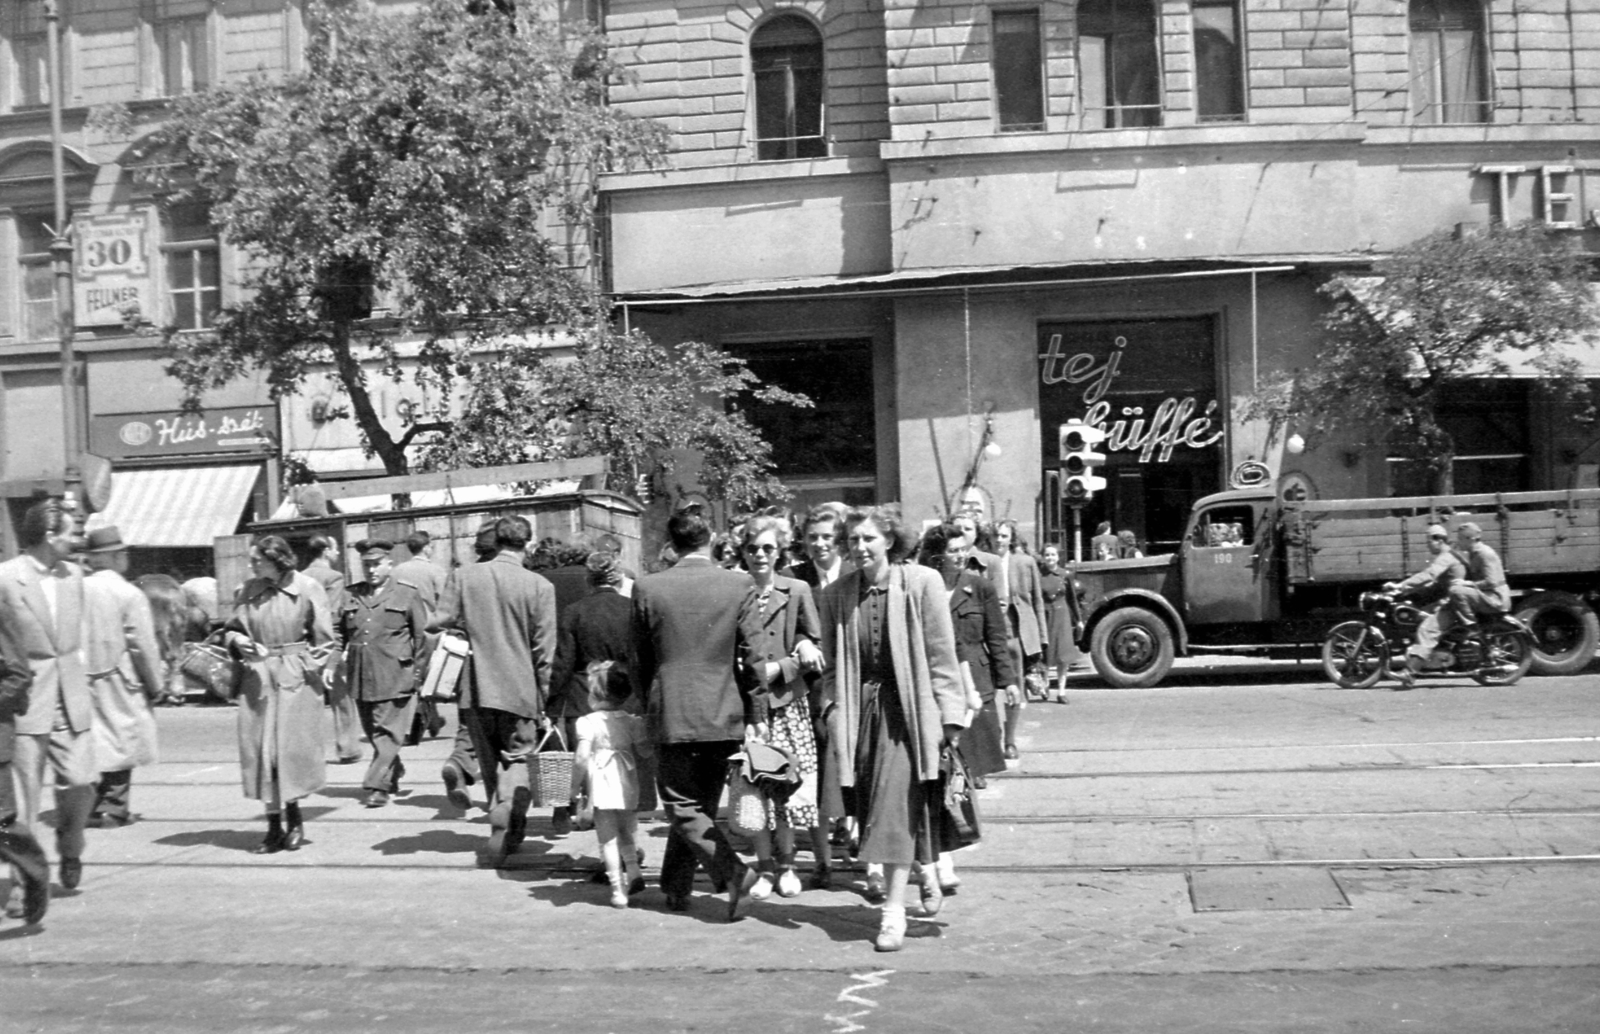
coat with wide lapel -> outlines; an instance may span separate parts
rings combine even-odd
[[[84,578],[81,568],[67,563],[68,576],[59,580],[54,620],[40,584],[40,575],[32,557],[25,555],[0,563],[0,619],[11,626],[11,639],[24,653],[34,674],[28,709],[14,719],[17,734],[46,735],[52,730],[58,698],[73,733],[86,733],[92,729],[92,698],[84,656]]]
[[[987,702],[999,688],[1017,684],[1006,642],[1007,628],[994,585],[970,571],[962,571],[950,595],[952,623],[957,642],[959,660],[969,666],[976,691]]]
[[[769,603],[764,614],[761,607],[759,591],[752,585],[741,609],[740,626],[742,631],[741,660],[756,690],[753,699],[757,719],[764,721],[770,708],[789,706],[797,697],[810,697],[810,686],[792,653],[801,637],[817,642],[821,637],[818,613],[809,587],[803,580],[782,576],[774,576]],[[780,671],[778,678],[768,685],[761,672],[766,663],[778,663]]]
[[[1004,557],[1007,573],[1006,583],[1010,594],[1009,600],[1001,599],[1002,607],[1013,621],[1012,627],[1021,643],[1024,656],[1031,657],[1042,653],[1048,641],[1048,623],[1038,567],[1033,557],[1015,550]]]
[[[888,589],[888,630],[900,700],[912,735],[913,766],[922,781],[938,779],[940,746],[945,725],[960,725],[965,713],[966,693],[961,679],[948,599],[941,577],[930,569],[895,563],[890,570]],[[861,659],[856,621],[864,575],[855,570],[821,591],[822,649],[824,654],[823,699],[830,725],[830,746],[842,786],[855,786],[854,762],[861,716]]]

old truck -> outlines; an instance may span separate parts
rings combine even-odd
[[[1600,643],[1600,490],[1285,502],[1267,487],[1227,491],[1202,498],[1194,505],[1182,544],[1174,555],[1074,564],[1085,620],[1080,646],[1089,653],[1100,676],[1116,687],[1149,687],[1162,681],[1177,656],[1211,653],[1240,653],[1279,658],[1311,659],[1331,626],[1359,614],[1359,593],[1417,571],[1428,563],[1426,527],[1439,522],[1452,529],[1469,520],[1480,524],[1484,539],[1503,558],[1515,599],[1514,612],[1532,627],[1537,641],[1533,671],[1542,674],[1570,674],[1588,666]]]

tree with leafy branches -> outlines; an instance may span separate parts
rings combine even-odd
[[[228,83],[175,101],[139,152],[144,173],[173,202],[202,201],[222,238],[241,249],[238,301],[219,312],[209,333],[167,333],[173,373],[191,398],[256,370],[263,371],[275,398],[295,393],[310,372],[332,366],[367,447],[392,475],[408,471],[407,442],[383,425],[372,401],[369,366],[398,382],[406,376],[401,342],[420,342],[416,373],[448,407],[453,382],[492,344],[551,327],[602,327],[607,310],[582,262],[551,234],[553,212],[583,239],[594,230],[596,173],[659,165],[666,145],[662,128],[607,105],[607,86],[626,75],[593,29],[446,0],[426,0],[408,14],[313,0],[304,72]],[[393,319],[380,328],[368,316],[380,296]],[[415,421],[438,421],[444,409],[411,417]]]
[[[1438,418],[1441,399],[1454,385],[1509,372],[1514,358],[1537,370],[1542,391],[1593,415],[1578,362],[1561,347],[1574,337],[1595,332],[1597,316],[1591,286],[1592,260],[1572,246],[1573,238],[1528,224],[1459,235],[1446,232],[1431,234],[1374,263],[1371,276],[1337,275],[1320,289],[1332,304],[1323,321],[1325,338],[1312,365],[1267,379],[1246,401],[1241,415],[1279,429],[1292,425],[1312,447],[1331,439],[1359,448],[1384,447],[1391,454],[1420,464],[1428,473],[1435,493],[1449,493],[1456,443]]]
[[[571,357],[552,358],[549,352],[515,342],[481,359],[470,371],[463,413],[450,434],[426,445],[421,459],[430,468],[457,468],[596,454],[610,457],[609,488],[643,496],[671,494],[677,458],[687,451],[700,454],[695,478],[710,500],[727,503],[733,513],[787,497],[788,491],[774,475],[770,446],[740,407],[753,402],[811,406],[807,397],[762,384],[740,359],[700,342],[687,342],[667,347],[636,330],[624,332],[600,323],[581,332]]]

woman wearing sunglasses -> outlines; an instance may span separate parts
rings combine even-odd
[[[820,705],[817,673],[821,671],[820,625],[814,600],[805,582],[775,573],[789,543],[787,522],[771,516],[754,516],[745,522],[739,536],[739,550],[754,582],[741,613],[740,623],[745,652],[741,660],[754,684],[752,715],[757,720],[747,731],[747,736],[787,752],[794,760],[801,781],[786,800],[772,802],[767,830],[753,838],[759,874],[748,895],[757,901],[768,897],[776,890],[781,897],[794,897],[802,888],[795,869],[795,829],[809,830],[818,827],[818,763],[811,714]],[[812,878],[813,887],[826,886],[829,876],[829,859],[825,843]]]

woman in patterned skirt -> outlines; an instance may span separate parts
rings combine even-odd
[[[755,516],[745,522],[740,537],[740,550],[754,582],[740,618],[745,653],[741,659],[752,680],[755,724],[748,731],[749,737],[787,752],[793,758],[801,781],[786,800],[774,802],[769,814],[768,830],[754,837],[759,877],[748,894],[758,900],[768,897],[775,888],[781,897],[793,897],[802,890],[795,868],[794,829],[809,830],[817,824],[818,766],[811,716],[822,656],[817,643],[821,631],[810,588],[802,581],[776,574],[776,567],[789,542],[785,522],[771,516]],[[828,857],[817,858],[816,865],[826,873]]]

